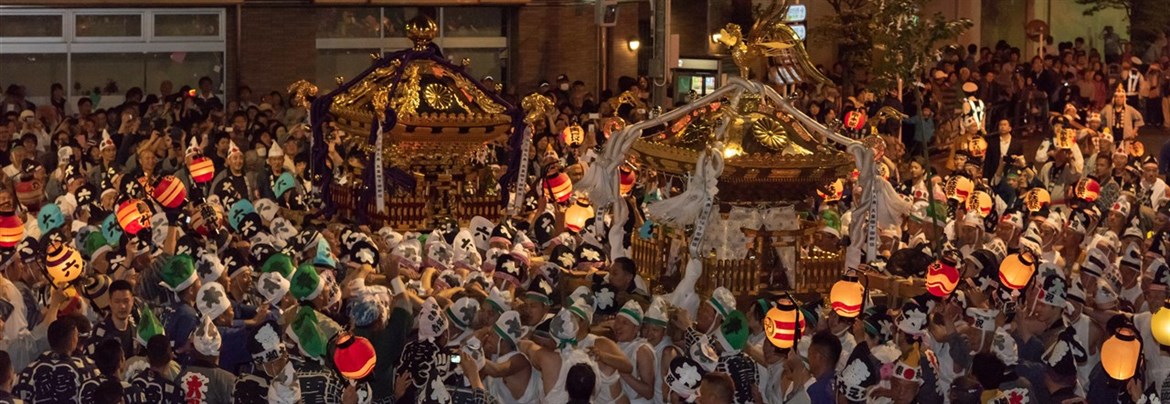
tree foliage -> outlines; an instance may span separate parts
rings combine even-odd
[[[928,16],[922,16],[922,8],[928,0],[885,0],[876,2],[872,22],[872,41],[874,45],[873,63],[870,76],[872,80],[869,87],[879,94],[888,90],[896,89],[899,81],[908,84],[915,81],[942,57],[940,46],[953,42],[965,31],[974,24],[968,19],[951,20],[940,13]]]
[[[1076,0],[1077,4],[1088,6],[1084,13],[1090,16],[1107,9],[1119,9],[1124,11],[1130,24],[1129,31],[1130,39],[1136,43],[1138,49],[1142,49],[1153,41],[1159,33],[1170,28],[1170,8],[1165,0]]]
[[[868,79],[867,87],[877,92],[895,88],[899,79],[907,83],[911,82],[927,68],[941,57],[940,44],[953,41],[973,24],[969,19],[950,20],[940,13],[923,17],[922,12],[927,0],[827,0],[835,12],[815,31],[822,37],[838,46],[838,60],[846,66],[844,80],[846,85],[856,84],[863,77]]]

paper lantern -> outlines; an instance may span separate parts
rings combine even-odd
[[[153,189],[152,196],[158,203],[164,207],[173,209],[179,207],[185,202],[187,191],[184,184],[173,176],[169,175],[161,178]]]
[[[1151,320],[1151,333],[1156,341],[1163,346],[1170,346],[1170,300],[1167,300],[1157,312],[1152,315]]]
[[[619,188],[621,196],[628,196],[632,190],[636,182],[637,176],[633,168],[624,165],[619,168],[619,174],[620,184]]]
[[[571,231],[578,232],[584,227],[586,221],[590,218],[594,217],[594,210],[587,199],[579,197],[575,203],[566,209],[564,221],[566,227]]]
[[[863,110],[855,109],[846,113],[842,122],[843,127],[848,130],[855,131],[861,131],[865,126],[867,118]]]
[[[967,212],[976,212],[981,218],[986,217],[990,214],[994,204],[990,195],[983,191],[975,191],[968,199],[966,205]]]
[[[576,147],[582,144],[585,139],[585,130],[578,124],[574,123],[563,130],[561,134],[561,141],[567,146],[572,147]]]
[[[560,172],[550,172],[544,181],[545,187],[556,202],[561,203],[567,202],[572,195],[573,187],[571,179],[566,173]]]
[[[967,177],[958,175],[954,175],[949,178],[946,183],[944,189],[948,199],[955,200],[961,203],[965,203],[973,191],[974,189],[974,183]]]
[[[765,334],[770,342],[779,349],[789,349],[793,347],[798,336],[799,320],[799,311],[794,301],[788,297],[784,297],[777,300],[777,305],[767,312],[764,327]]]
[[[25,231],[23,221],[13,212],[2,212],[0,215],[0,247],[9,248],[16,247],[24,238]]]
[[[119,224],[125,232],[131,235],[135,235],[141,230],[150,226],[150,219],[151,213],[147,204],[141,200],[135,199],[131,199],[120,204],[116,211],[117,219]]]
[[[1122,150],[1129,154],[1131,157],[1138,158],[1145,156],[1145,150],[1144,145],[1142,142],[1134,140],[1124,140],[1121,146]]]
[[[956,288],[960,278],[960,274],[956,267],[956,262],[948,257],[944,256],[929,265],[927,269],[926,282],[925,286],[928,292],[933,295],[939,297],[944,297],[952,293]]]
[[[1100,194],[1100,185],[1095,179],[1085,177],[1078,181],[1074,188],[1074,196],[1083,200],[1089,203],[1095,202],[1098,198]]]
[[[1137,336],[1137,331],[1130,323],[1118,327],[1110,337],[1103,342],[1100,350],[1101,366],[1112,379],[1120,381],[1128,380],[1135,375],[1141,351],[1141,342]]]
[[[844,191],[844,185],[841,179],[837,179],[837,180],[820,189],[817,190],[817,194],[826,202],[831,202],[838,201],[843,197]]]
[[[1040,210],[1049,205],[1051,201],[1051,197],[1048,191],[1042,188],[1033,188],[1025,193],[1023,196],[1025,207],[1031,212],[1035,212]]]
[[[976,136],[966,142],[966,149],[971,156],[978,158],[984,158],[987,152],[988,144],[986,140],[982,137]]]
[[[855,274],[848,272],[841,279],[835,283],[831,289],[830,294],[831,307],[839,316],[847,318],[855,318],[861,313],[864,300],[865,287],[859,281],[859,277]]]
[[[49,278],[54,285],[62,286],[77,279],[82,273],[84,269],[84,263],[81,254],[75,249],[61,242],[56,242],[49,246],[46,255],[46,264],[45,269]]]
[[[201,184],[211,181],[215,175],[215,168],[212,160],[205,156],[199,156],[193,158],[188,166],[189,172],[195,182]]]
[[[1014,290],[1018,290],[1024,288],[1031,279],[1036,267],[1036,262],[1031,253],[1025,252],[1008,255],[1001,263],[999,267],[999,280],[1004,286]]]
[[[342,333],[337,338],[336,348],[333,354],[333,360],[336,367],[343,376],[351,380],[360,380],[366,378],[375,368],[377,361],[376,353],[372,345],[366,338],[352,335],[348,333]]]

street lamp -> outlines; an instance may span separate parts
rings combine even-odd
[[[627,41],[628,48],[632,51],[637,51],[640,47],[640,41],[637,39],[631,39]]]

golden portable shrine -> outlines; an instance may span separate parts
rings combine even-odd
[[[802,83],[823,84],[829,81],[810,64],[805,48],[791,28],[783,23],[784,7],[773,7],[762,14],[745,38],[738,25],[730,24],[721,32],[743,77],[762,81],[732,80],[728,86],[678,109],[626,129],[636,134],[628,141],[612,140],[608,148],[627,149],[625,154],[611,154],[643,169],[665,174],[669,188],[685,192],[686,187],[696,185],[683,177],[699,175],[703,153],[715,151],[722,155],[722,167],[717,179],[718,192],[699,249],[688,249],[702,218],[693,225],[661,226],[648,238],[634,237],[629,253],[638,264],[639,272],[656,292],[671,291],[686,277],[682,268],[696,251],[702,262],[702,274],[694,288],[702,295],[721,285],[744,299],[766,290],[826,291],[839,277],[844,264],[844,255],[806,247],[807,241],[822,223],[799,219],[795,211],[810,208],[807,197],[854,170],[854,157],[827,143],[826,129],[779,96],[768,97],[762,87],[787,91]],[[649,135],[640,131],[657,126],[665,129]]]
[[[521,111],[496,95],[498,89],[486,87],[465,71],[471,61],[465,59],[458,65],[447,60],[439,47],[431,42],[438,30],[436,23],[428,17],[421,16],[409,22],[406,29],[415,47],[382,56],[374,53],[372,66],[351,80],[338,79],[338,89],[313,101],[311,117],[316,144],[338,143],[343,148],[354,151],[339,165],[324,147],[314,150],[314,161],[320,169],[332,164],[332,178],[318,179],[331,213],[392,226],[401,231],[430,229],[438,217],[454,217],[464,222],[474,216],[499,217],[503,207],[491,170],[483,160],[487,145],[507,139],[523,116]]]

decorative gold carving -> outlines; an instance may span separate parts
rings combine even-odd
[[[291,95],[291,104],[297,106],[308,109],[310,105],[309,97],[315,97],[318,93],[318,87],[306,80],[298,80],[288,86],[287,92]]]
[[[405,116],[416,115],[420,102],[419,95],[421,75],[420,77],[421,62],[407,65],[403,72],[393,98],[390,103],[392,108],[396,110],[399,116]]]
[[[414,49],[417,51],[425,50],[428,46],[438,34],[438,26],[436,22],[426,15],[420,14],[408,22],[406,26],[407,37],[415,44]]]
[[[526,114],[525,121],[531,125],[540,120],[554,109],[554,105],[549,98],[537,93],[534,93],[527,96],[522,99],[521,106]]]
[[[454,93],[451,89],[443,85],[436,83],[432,83],[425,86],[423,92],[423,96],[429,106],[437,110],[449,110],[458,103]]]

